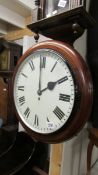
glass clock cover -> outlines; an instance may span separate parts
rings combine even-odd
[[[39,133],[51,133],[56,131],[59,129],[66,123],[70,116],[74,105],[75,95],[75,88],[73,76],[71,72],[70,68],[68,64],[63,58],[62,56],[52,50],[48,49],[43,49],[36,51],[30,55],[23,61],[18,70],[15,78],[14,87],[14,97],[16,108],[22,120],[25,124],[27,126],[32,130]]]

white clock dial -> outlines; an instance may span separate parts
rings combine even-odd
[[[21,119],[26,126],[32,130],[38,133],[47,134],[52,133],[58,130],[59,129],[66,123],[70,116],[74,105],[75,97],[75,87],[73,77],[69,67],[67,63],[60,54],[50,49],[41,49],[34,52],[24,59],[20,65],[14,79],[14,98],[16,109]]]

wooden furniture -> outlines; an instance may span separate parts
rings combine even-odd
[[[98,147],[98,129],[96,128],[91,128],[89,131],[89,139],[90,139],[87,150],[87,175],[90,175],[91,167],[91,161],[92,157],[93,149],[94,146]]]
[[[8,92],[7,89],[7,85],[1,77],[0,78],[0,117],[3,121],[3,124],[5,124],[7,120],[7,96]]]
[[[63,147],[63,143],[60,144],[52,145],[51,151],[50,162],[50,168],[49,175],[60,175],[61,173],[62,161]]]
[[[83,34],[85,29],[93,27],[95,23],[95,20],[87,13],[83,7],[80,7],[75,9],[59,14],[58,14],[54,16],[40,20],[34,23],[28,25],[28,28],[32,30],[33,32],[42,34],[43,35],[49,38],[65,42],[70,43],[70,45],[72,45],[74,41],[78,38]]]
[[[16,122],[13,106],[11,93],[12,89],[11,84],[13,83],[11,82],[12,78],[13,72],[19,58],[22,54],[22,46],[19,45],[15,43],[8,42],[2,39],[1,41],[0,48],[0,83],[1,81],[0,86],[0,113],[1,117],[3,115],[4,120],[4,124],[8,125],[9,124],[14,124],[14,122]]]
[[[16,65],[18,60],[20,57],[22,53],[22,46],[19,45],[15,43],[7,42],[6,40],[7,46],[3,46],[5,47],[1,50],[0,55],[0,71],[8,71],[6,70],[10,71],[13,71]],[[3,42],[2,43],[3,45]]]

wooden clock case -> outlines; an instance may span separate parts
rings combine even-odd
[[[39,134],[30,130],[27,126],[23,123],[18,114],[16,115],[23,126],[33,139],[43,142],[50,143],[56,143],[64,141],[69,139],[76,135],[81,130],[88,119],[91,111],[93,100],[93,92],[92,81],[90,73],[88,67],[83,59],[77,51],[73,48],[73,44],[75,40],[81,36],[86,28],[92,27],[95,23],[95,22],[90,15],[86,12],[84,8],[79,8],[66,12],[54,16],[47,19],[46,18],[38,21],[38,22],[30,24],[28,27],[33,31],[38,34],[38,33],[50,38],[56,40],[50,41],[48,41],[40,43],[36,45],[30,49],[21,57],[15,70],[13,80],[14,80],[18,67],[25,58],[31,53],[39,49],[53,49],[58,52],[59,51],[62,56],[68,59],[69,62],[73,69],[74,73],[74,77],[76,77],[76,80],[78,85],[79,95],[77,99],[78,100],[75,110],[73,110],[73,114],[72,115],[66,124],[57,132],[50,134]],[[37,39],[39,35],[35,35],[35,39]]]
[[[76,85],[76,91],[78,91],[77,93],[75,106],[71,116],[67,123],[63,126],[63,128],[54,133],[50,134],[39,134],[30,130],[22,121],[18,114],[17,115],[18,118],[21,123],[28,133],[34,138],[41,141],[51,143],[61,142],[62,141],[67,140],[77,134],[82,127],[83,127],[85,122],[86,122],[91,111],[92,101],[92,82],[90,74],[87,66],[77,51],[67,44],[57,41],[45,41],[47,42],[43,42],[36,45],[30,49],[21,57],[15,70],[13,79],[13,81],[15,77],[15,73],[16,73],[19,66],[24,59],[33,52],[40,49],[51,49],[60,53],[68,62],[72,68],[74,72],[74,76],[76,77],[76,80],[78,87]]]

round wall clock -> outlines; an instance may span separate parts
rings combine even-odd
[[[64,141],[69,139],[76,135],[84,125],[88,118],[90,114],[92,105],[92,83],[90,74],[87,65],[83,59],[75,49],[67,44],[61,42],[55,41],[47,41],[38,44],[33,47],[26,52],[20,59],[16,67],[13,78],[13,98],[14,104],[18,119],[26,130],[33,138],[43,142],[51,143],[55,143]]]

